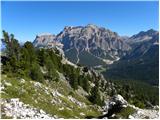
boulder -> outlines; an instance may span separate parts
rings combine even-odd
[[[121,106],[119,107],[127,107],[128,103],[127,102],[122,96],[118,94],[119,95],[115,95],[110,99],[109,106],[112,106],[118,104]]]
[[[115,95],[109,99],[110,100],[105,101],[105,106],[103,106],[104,113],[103,111],[104,115],[103,115],[98,118],[104,118],[105,117],[109,118],[113,116],[112,115],[118,112],[123,108],[128,106],[128,104],[126,100],[120,95],[118,94],[119,95]]]

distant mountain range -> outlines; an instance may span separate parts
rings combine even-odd
[[[154,84],[157,84],[158,76],[158,64],[159,58],[158,60],[159,38],[159,32],[152,29],[146,31],[142,31],[130,37],[125,36],[119,36],[116,32],[112,32],[111,30],[91,24],[86,25],[88,26],[66,27],[57,35],[47,34],[40,35],[36,37],[33,43],[35,47],[53,47],[57,46],[62,48],[66,57],[72,62],[76,64],[79,64],[91,67],[103,66],[105,69],[107,64],[107,70],[103,72],[106,77],[120,79],[118,78],[127,79],[138,79],[145,80]]]
[[[108,66],[108,68],[103,74],[107,77],[114,79],[128,79],[139,80],[147,82],[154,85],[158,85],[159,81],[159,32],[155,31],[151,29],[145,32],[141,32],[135,35],[128,39],[127,43],[131,46],[132,49],[129,51],[127,55],[123,57],[118,61],[113,64]]]

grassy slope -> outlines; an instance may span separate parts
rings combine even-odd
[[[101,60],[89,53],[85,51],[82,51],[79,55],[80,60],[79,63],[86,66],[94,66],[101,65],[105,65],[105,63]]]
[[[30,80],[25,79],[25,83],[21,83],[19,79],[6,76],[2,75],[2,85],[4,85],[5,86],[4,93],[2,91],[2,98],[18,98],[26,104],[28,104],[37,108],[42,109],[47,113],[49,114],[58,116],[60,118],[84,118],[87,116],[99,116],[100,114],[85,97],[78,94],[73,91],[71,87],[67,86],[67,84],[66,82],[61,80],[57,83],[55,82],[50,83],[44,82],[46,83],[41,84],[41,87],[35,87],[35,82]],[[70,94],[71,92],[73,97],[74,95],[74,98],[81,102],[83,102],[88,106],[86,107],[80,107],[76,104],[75,103],[70,101],[67,96],[71,95]],[[56,90],[64,96],[60,96],[54,97],[52,96],[51,92]],[[12,86],[8,86],[4,84],[7,82],[12,84]],[[56,101],[57,101],[57,104],[52,103],[50,102],[54,99]],[[64,107],[64,110],[59,110],[59,108],[61,108]],[[79,114],[84,112],[85,116]],[[48,87],[48,93],[45,92]],[[58,101],[62,101],[62,103],[59,102]]]
[[[77,52],[75,48],[73,48],[65,52],[65,56],[69,59],[68,60],[74,63],[76,63],[78,59],[77,56]]]

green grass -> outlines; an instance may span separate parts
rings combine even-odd
[[[26,104],[28,104],[36,108],[44,110],[47,113],[51,115],[56,115],[60,118],[74,118],[76,117],[81,118],[85,118],[85,116],[88,116],[90,115],[95,116],[99,116],[101,113],[97,111],[94,107],[90,107],[93,105],[85,98],[85,97],[78,94],[79,93],[74,92],[72,88],[67,86],[66,81],[59,80],[61,81],[57,82],[52,82],[46,83],[45,81],[42,85],[41,83],[42,88],[36,87],[35,89],[34,82],[35,81],[27,80],[26,79],[25,83],[20,83],[20,81],[16,78],[8,77],[4,77],[4,75],[2,75],[2,80],[1,78],[2,83],[7,82],[12,84],[12,86],[5,86],[5,90],[3,91],[6,93],[2,93],[1,96],[3,98],[20,98],[20,100]],[[87,106],[87,104],[92,105],[85,108],[81,108],[77,105],[69,100],[67,96],[68,96],[70,92],[74,93],[71,95],[76,99],[81,102],[84,102]],[[52,96],[51,91],[55,90],[56,88],[57,90],[57,91],[63,95],[61,98],[60,96],[56,98]],[[62,103],[57,102],[57,104],[51,103],[52,99],[58,100],[56,99],[58,99],[62,101]],[[47,86],[49,94],[45,93],[44,91]],[[58,109],[62,107],[64,107],[64,110],[59,111],[61,110]],[[81,112],[85,114],[86,115],[84,116],[80,115]],[[68,108],[72,109],[70,110],[66,109]]]

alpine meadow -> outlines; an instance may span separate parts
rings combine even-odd
[[[158,119],[159,117],[159,27],[158,14],[159,6],[159,1],[58,1],[1,1],[1,22],[2,26],[1,47],[1,83],[0,87],[1,101],[1,118],[4,119]]]

